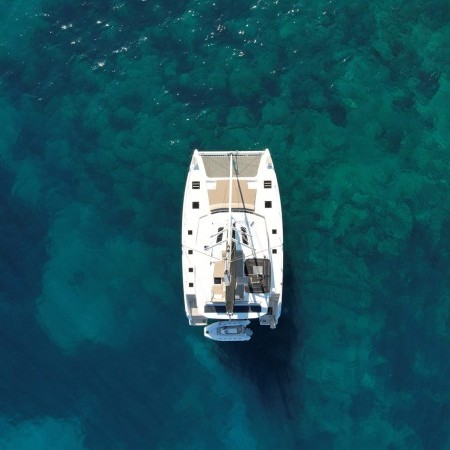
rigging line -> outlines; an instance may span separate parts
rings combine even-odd
[[[183,246],[181,247],[190,250],[192,250],[203,255],[210,257],[217,260],[218,261],[222,260],[221,259],[209,254],[196,249],[185,245],[181,245]]]
[[[250,161],[246,164],[243,164],[243,167],[239,169],[239,171],[241,174],[245,172],[246,169],[250,166],[254,164],[257,159],[261,158],[262,155],[258,155],[256,156],[248,156],[249,160]]]
[[[233,168],[234,166],[235,173],[235,177],[238,190],[239,191],[237,203],[242,205],[242,206],[245,210],[245,203],[243,194],[242,189],[240,177],[240,173],[241,173],[249,166],[244,166],[244,170],[243,168],[242,172],[239,166],[239,161],[238,154],[236,154],[237,157],[235,158]]]
[[[241,169],[236,168],[236,179],[238,187],[240,194],[240,199],[242,204],[244,208],[244,219],[248,228],[249,226],[249,222],[247,213],[245,210],[245,203],[240,180],[240,173],[244,173],[245,170],[250,166],[261,160],[262,156],[263,158],[264,151],[253,156],[247,155],[249,163],[243,164],[243,168]],[[253,252],[253,256],[256,257],[255,250],[253,244],[253,237],[250,233],[250,238],[252,245],[251,247]],[[236,167],[239,164],[238,159],[240,158],[236,158]],[[259,170],[259,163],[258,168]]]
[[[243,155],[241,156],[246,157],[250,160],[249,161],[247,164],[243,164],[242,169],[239,169],[239,173],[244,173],[245,170],[250,166],[254,164],[259,158],[259,161],[262,157],[264,153],[262,153],[254,156],[252,155]],[[239,176],[238,172],[237,175]]]

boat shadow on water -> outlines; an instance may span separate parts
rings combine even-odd
[[[283,308],[279,323],[275,330],[260,325],[255,321],[249,327],[255,332],[249,342],[217,343],[217,354],[219,359],[232,371],[238,376],[245,376],[258,389],[263,404],[278,411],[283,410],[287,419],[292,420],[298,416],[298,398],[300,381],[295,372],[293,361],[294,352],[298,354],[303,340],[303,329],[301,316],[299,312],[301,308],[301,301],[299,290],[295,288],[299,281],[294,279],[290,264],[286,260],[284,277],[283,298]]]

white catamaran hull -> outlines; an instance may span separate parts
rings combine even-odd
[[[209,320],[236,321],[258,320],[260,325],[266,325],[275,328],[281,313],[283,276],[283,230],[281,204],[277,179],[269,150],[258,151],[206,152],[196,150],[193,155],[188,173],[184,198],[182,224],[182,254],[184,301],[189,324],[195,326],[207,326]],[[241,336],[246,338],[237,340],[249,340],[249,335]]]

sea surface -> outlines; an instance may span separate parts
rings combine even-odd
[[[294,449],[317,450],[450,450],[450,3],[446,0],[267,0],[103,1],[9,0],[0,4],[0,450],[237,450]],[[285,272],[283,313],[276,331],[257,328],[250,343],[220,344],[203,338],[201,329],[188,326],[183,304],[180,255],[181,208],[186,174],[193,149],[259,149],[270,147],[280,183],[285,227]]]

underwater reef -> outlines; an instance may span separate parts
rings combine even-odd
[[[442,0],[386,1],[261,1],[71,2],[15,0],[5,7],[0,23],[3,38],[0,47],[0,161],[3,220],[1,243],[2,269],[0,298],[7,365],[0,372],[6,384],[18,381],[29,388],[10,389],[0,413],[0,447],[7,449],[48,448],[48,442],[60,442],[59,449],[128,449],[231,448],[391,449],[442,449],[450,447],[450,271],[450,4]],[[224,348],[207,342],[185,320],[181,292],[180,227],[184,184],[192,149],[266,149],[271,148],[282,196],[286,244],[284,308],[277,331],[258,331],[250,344]],[[26,337],[23,329],[33,338],[35,351],[28,350]],[[57,375],[42,381],[55,366]]]

